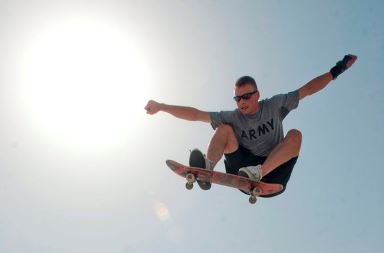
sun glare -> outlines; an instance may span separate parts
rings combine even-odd
[[[25,57],[25,70],[23,91],[25,95],[24,99],[34,123],[49,136],[71,145],[90,145],[111,143],[126,136],[132,127],[136,127],[139,115],[142,111],[146,90],[149,80],[149,72],[142,49],[134,36],[130,37],[129,31],[122,31],[110,24],[93,20],[73,19],[51,25],[36,34]]]

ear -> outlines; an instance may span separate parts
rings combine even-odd
[[[258,90],[256,94],[255,94],[257,101],[259,100],[260,96],[260,92]]]

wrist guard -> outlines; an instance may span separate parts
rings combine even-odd
[[[345,55],[343,59],[342,60],[337,62],[335,66],[330,69],[330,71],[332,75],[333,79],[335,79],[342,73],[347,69],[347,62],[353,57],[350,55]]]

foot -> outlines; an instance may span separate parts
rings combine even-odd
[[[258,166],[251,166],[240,168],[238,175],[241,176],[246,177],[253,181],[259,182],[261,180],[262,176],[261,165],[256,165]]]
[[[201,151],[197,149],[195,149],[191,151],[189,161],[189,165],[192,167],[196,167],[205,169],[209,170],[213,170],[212,165],[211,167],[211,162],[207,159],[205,157]],[[198,180],[197,182],[201,189],[205,190],[209,190],[211,187],[211,183],[209,182],[202,182]]]

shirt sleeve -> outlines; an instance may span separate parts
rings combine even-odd
[[[287,116],[290,111],[295,109],[298,107],[299,101],[299,94],[298,90],[296,90],[286,94],[282,94],[276,95],[270,100],[274,107],[278,109],[280,114],[281,119],[283,119]]]
[[[234,122],[235,115],[235,111],[221,111],[219,112],[210,112],[211,121],[211,125],[213,129],[215,129],[219,126],[223,124],[232,124],[233,120]]]

